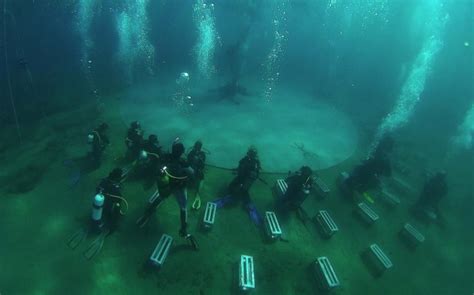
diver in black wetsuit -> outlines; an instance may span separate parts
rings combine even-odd
[[[240,199],[243,201],[243,204],[248,211],[253,222],[257,225],[261,225],[261,217],[255,206],[251,201],[249,191],[255,180],[259,179],[259,175],[261,168],[260,160],[258,158],[257,148],[251,146],[248,150],[246,155],[239,161],[239,165],[237,169],[237,175],[228,186],[228,195],[214,201],[219,209],[230,203],[232,203]]]
[[[419,210],[431,211],[437,215],[439,214],[439,202],[448,194],[448,189],[446,179],[446,171],[440,171],[426,181],[424,185],[423,189],[417,202],[415,207]]]
[[[352,196],[352,192],[356,191],[362,193],[379,186],[381,176],[390,177],[391,175],[391,164],[389,154],[392,151],[394,143],[392,138],[387,134],[380,142],[371,156],[353,169],[349,176],[342,184],[344,189],[349,193],[348,196]]]
[[[284,211],[289,210],[295,209],[299,208],[306,198],[309,195],[313,185],[312,169],[307,166],[302,166],[299,171],[287,177],[285,181],[288,186],[286,191],[282,198],[277,201],[277,208]]]
[[[121,216],[126,213],[122,209],[121,203],[125,204],[125,209],[128,210],[128,204],[121,194],[121,183],[124,177],[122,169],[118,168],[112,170],[106,178],[102,179],[96,189],[96,194],[93,201],[91,226],[87,226],[80,229],[72,235],[67,244],[70,248],[75,249],[86,239],[89,234],[89,232],[98,233],[98,235],[90,244],[86,249],[83,254],[87,259],[91,259],[100,252],[103,246],[105,238],[117,229]]]
[[[158,180],[157,186],[158,186],[159,195],[146,209],[143,215],[137,220],[137,224],[141,227],[145,226],[150,218],[162,202],[172,194],[174,195],[178,203],[180,210],[180,220],[181,226],[179,230],[180,236],[184,237],[190,241],[194,249],[198,249],[197,243],[194,237],[187,232],[187,187],[189,179],[192,177],[194,172],[185,159],[182,157],[185,151],[183,144],[178,142],[173,144],[171,154],[165,155],[163,160],[164,165],[161,169],[161,175]]]
[[[250,196],[249,191],[254,182],[258,179],[261,168],[260,161],[259,162],[257,151],[255,147],[250,147],[246,155],[239,161],[239,165],[237,169],[237,175],[229,185],[228,188],[230,194],[236,197],[242,198],[245,204],[250,203]]]
[[[192,179],[190,184],[193,189],[195,189],[195,199],[192,205],[193,209],[199,209],[201,204],[199,193],[204,179],[204,171],[206,159],[206,153],[202,149],[202,142],[199,140],[195,142],[195,143],[191,151],[188,153],[187,158],[188,163],[194,171],[194,175]]]
[[[148,138],[144,143],[142,148],[143,148],[141,155],[143,155],[142,159],[145,172],[147,176],[155,178],[157,175],[159,169],[159,165],[162,158],[162,148],[160,144],[156,135],[152,134]]]
[[[135,121],[131,123],[130,127],[127,132],[127,137],[126,135],[125,143],[128,149],[127,150],[127,157],[132,159],[135,160],[138,158],[139,154],[142,149],[143,141],[144,143],[143,134],[143,130],[142,130],[139,121]]]
[[[103,209],[103,224],[107,229],[111,233],[116,230],[121,216],[123,215],[121,209],[121,201],[124,200],[121,193],[121,183],[123,176],[123,169],[117,168],[112,170],[106,178],[102,179],[96,189],[96,193],[103,195],[105,199]]]
[[[108,137],[106,133],[108,129],[108,125],[105,123],[101,123],[98,127],[93,130],[88,136],[88,140],[91,145],[91,150],[90,154],[93,165],[96,168],[100,166],[103,154],[106,148],[110,144]]]
[[[237,99],[238,96],[249,96],[251,95],[248,89],[242,85],[241,81],[244,58],[245,45],[247,41],[251,27],[251,25],[247,25],[242,31],[235,42],[225,50],[224,60],[230,75],[229,81],[223,85],[214,89],[210,89],[209,92],[210,96],[216,96],[217,100],[222,101],[226,100],[234,103],[235,104],[241,104]]]

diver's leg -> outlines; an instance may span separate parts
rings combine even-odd
[[[109,235],[110,231],[106,228],[104,228],[102,232],[99,235],[89,246],[83,253],[84,257],[85,257],[89,260],[91,259],[100,252],[103,246],[105,238]]]
[[[185,237],[187,234],[187,210],[185,209],[180,209],[180,220],[181,226],[179,232],[180,236],[181,236]]]
[[[252,178],[248,178],[243,181],[241,186],[241,190],[247,194],[248,194],[249,191],[251,187],[255,181],[256,180]]]
[[[249,216],[254,224],[258,226],[261,226],[263,220],[261,215],[258,211],[255,205],[251,202],[249,197],[245,197],[244,201],[244,205],[248,212]]]
[[[108,219],[107,226],[110,234],[111,233],[112,233],[117,229],[121,215],[120,211],[121,209],[120,203],[114,203],[111,210],[110,214],[108,214]]]
[[[187,190],[184,188],[175,191],[174,193],[180,209],[180,219],[181,227],[179,231],[180,236],[186,236],[187,234]]]
[[[241,180],[238,176],[234,178],[228,186],[228,190],[229,194],[234,194],[238,191],[241,186]]]
[[[69,248],[74,249],[78,247],[87,237],[89,233],[89,227],[85,228],[82,228],[80,229],[76,232],[68,239],[67,244]]]
[[[185,187],[174,192],[180,208],[180,220],[181,226],[179,232],[180,236],[181,236],[187,239],[191,244],[194,250],[198,250],[198,244],[195,238],[191,234],[187,233],[187,191]]]
[[[153,215],[157,208],[164,200],[167,196],[166,196],[162,194],[157,198],[150,204],[148,206],[145,210],[144,214],[138,219],[137,218],[136,224],[140,226],[138,227],[144,227],[148,222],[151,216]]]

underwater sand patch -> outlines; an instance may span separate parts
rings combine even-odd
[[[29,162],[24,166],[18,168],[15,166],[10,169],[14,170],[6,173],[0,180],[0,186],[4,187],[8,193],[17,194],[22,194],[27,193],[34,189],[41,181],[48,168],[54,160],[59,155],[58,151],[61,146],[59,143],[53,140],[46,143],[44,147],[39,152],[33,153],[30,155],[22,155],[22,159],[17,161],[20,167],[23,161]]]
[[[126,125],[135,120],[140,120],[147,136],[151,133],[157,134],[162,145],[167,149],[172,140],[179,136],[186,146],[191,146],[197,138],[202,140],[206,149],[210,151],[207,163],[224,168],[235,168],[249,146],[253,145],[257,147],[263,170],[267,172],[286,172],[299,169],[302,165],[308,165],[317,170],[328,168],[334,166],[350,157],[356,148],[358,139],[356,128],[347,116],[330,105],[318,101],[309,95],[300,91],[282,87],[275,95],[272,101],[268,102],[258,96],[246,97],[239,97],[240,105],[224,101],[216,101],[203,95],[201,101],[196,101],[194,109],[191,113],[180,113],[166,97],[157,99],[153,92],[160,93],[160,90],[144,86],[142,90],[137,86],[130,95],[124,94],[121,103],[121,115]],[[206,94],[206,89],[195,90]],[[259,89],[257,83],[253,89]]]
[[[37,164],[31,164],[18,170],[13,174],[1,180],[0,183],[6,186],[7,192],[17,194],[23,194],[33,190],[43,177],[43,173],[46,169],[42,166]]]

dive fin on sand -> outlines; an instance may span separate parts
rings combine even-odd
[[[197,251],[198,249],[199,251],[199,246],[197,242],[197,241],[193,235],[189,234],[188,233],[185,237],[185,239],[186,239],[190,242],[192,247],[193,247],[193,249]]]
[[[81,228],[70,237],[67,242],[67,246],[72,249],[76,249],[87,237],[89,232],[87,229]]]
[[[247,209],[250,217],[254,224],[258,226],[261,226],[262,222],[262,218],[260,214],[257,210],[257,209],[253,203],[249,203],[247,206]]]
[[[84,252],[83,254],[86,259],[90,260],[93,258],[102,250],[105,238],[109,234],[110,230],[103,230],[99,235],[89,246]]]
[[[136,224],[141,228],[145,227],[147,224],[151,216],[152,215],[146,214],[144,215],[143,215],[137,219]]]

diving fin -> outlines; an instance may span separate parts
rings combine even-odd
[[[250,203],[247,205],[247,209],[250,217],[254,224],[258,226],[261,226],[262,222],[262,218],[260,214],[254,204]]]
[[[198,249],[199,251],[199,246],[196,239],[195,238],[195,237],[190,234],[187,234],[185,237],[185,239],[189,240],[193,249],[197,251]]]
[[[150,215],[146,214],[137,219],[136,224],[141,228],[145,227],[148,222],[150,218]]]
[[[146,209],[144,214],[140,217],[137,219],[136,224],[141,228],[145,227],[153,214],[156,210],[161,204],[163,200],[164,199],[161,199],[156,202],[159,202],[154,205],[151,205]]]
[[[89,246],[84,252],[83,254],[86,258],[86,259],[90,260],[98,254],[102,249],[106,236],[108,235],[110,231],[108,230],[103,230],[99,235]]]
[[[215,200],[212,202],[215,203],[217,206],[217,208],[221,208],[225,206],[232,201],[232,197],[231,195],[227,195],[223,197]]]
[[[89,231],[83,228],[81,228],[70,237],[67,242],[68,247],[72,249],[75,249],[87,238],[88,234]]]

